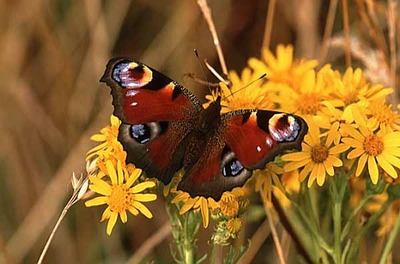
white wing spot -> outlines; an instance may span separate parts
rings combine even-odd
[[[272,138],[267,137],[266,140],[266,144],[271,147],[273,144],[272,140],[270,139]]]
[[[138,91],[134,89],[131,89],[127,91],[126,96],[132,97],[136,95],[138,92]]]
[[[261,146],[257,146],[256,150],[258,151],[256,152],[261,152],[262,149]]]

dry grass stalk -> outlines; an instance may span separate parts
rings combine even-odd
[[[271,40],[272,32],[274,17],[276,2],[276,0],[270,0],[268,4],[267,14],[266,16],[265,29],[263,37],[263,41],[262,48],[270,48],[270,44]]]
[[[338,0],[330,0],[329,9],[325,25],[320,52],[319,57],[319,61],[320,65],[323,65],[329,50],[329,44],[332,34],[333,26],[336,14],[337,8]]]
[[[228,72],[224,57],[218,36],[212,17],[210,8],[209,8],[206,0],[198,0],[197,2],[200,8],[207,23],[209,28],[212,35],[214,45],[216,49],[220,63],[222,71],[222,73],[226,76],[228,76]]]
[[[350,35],[349,22],[348,5],[348,1],[346,0],[342,0],[343,16],[343,26],[344,36],[345,46],[344,44],[345,51],[345,55],[346,67],[351,67],[352,63],[351,62],[351,52]]]

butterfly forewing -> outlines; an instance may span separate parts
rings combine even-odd
[[[113,99],[114,113],[122,122],[118,138],[127,153],[127,162],[132,163],[141,168],[151,177],[155,177],[159,179],[165,184],[169,183],[174,173],[182,167],[183,153],[184,146],[183,141],[194,127],[199,113],[202,108],[196,97],[185,88],[159,72],[139,62],[123,58],[116,58],[109,61],[101,81],[106,83],[110,87]]]

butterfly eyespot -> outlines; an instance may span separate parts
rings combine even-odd
[[[225,176],[236,176],[242,173],[245,169],[238,159],[236,157],[234,153],[227,148],[227,149],[224,150],[224,155],[223,153],[221,163],[222,171],[222,175]]]
[[[241,164],[239,160],[235,159],[233,159],[229,161],[228,162],[223,168],[223,170],[222,172],[224,176],[235,176],[241,173],[244,169],[243,165]]]
[[[152,72],[149,68],[144,65],[133,62],[120,62],[114,66],[112,74],[112,78],[119,84],[124,88],[130,88],[130,89],[143,87],[149,83],[152,79]]]
[[[131,136],[134,137],[132,138],[138,142],[138,143],[143,144],[149,141],[151,137],[151,132],[149,126],[148,126],[145,124],[137,124],[131,126]]]
[[[164,133],[167,129],[168,127],[168,123],[166,122],[150,122],[152,123],[135,124],[131,125],[130,130],[130,132],[129,132],[131,136],[137,143],[144,144],[157,137]]]
[[[300,129],[301,129],[299,124],[296,119],[292,116],[287,114],[275,114],[275,115],[271,117],[268,124],[270,133],[275,140],[279,142],[290,142],[295,140],[298,136]]]

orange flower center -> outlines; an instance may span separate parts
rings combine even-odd
[[[354,89],[350,89],[350,91],[348,91],[348,93],[343,96],[343,100],[346,106],[351,104],[354,103],[355,103],[359,100],[357,96],[358,94],[358,90]]]
[[[221,211],[224,215],[228,217],[232,217],[238,214],[239,206],[237,199],[233,197],[230,196],[225,198],[225,197],[221,199],[220,204]]]
[[[370,135],[366,137],[363,143],[363,146],[366,153],[371,156],[377,156],[382,153],[384,146],[382,140],[378,136],[374,135]]]
[[[378,122],[383,124],[385,125],[389,125],[393,124],[396,117],[396,112],[392,111],[389,107],[385,105],[380,103],[376,103],[370,108],[373,109],[374,109],[373,114],[373,115],[377,120]]]
[[[131,199],[131,193],[123,186],[119,185],[116,185],[112,186],[112,191],[110,197],[109,195],[109,200],[108,204],[110,208],[111,211],[114,212],[120,213],[127,210],[128,208],[129,202]]]
[[[227,230],[231,233],[236,234],[241,231],[242,226],[242,222],[240,218],[234,218],[227,221],[226,226]]]
[[[298,98],[297,105],[298,108],[300,113],[305,114],[310,114],[315,115],[321,108],[321,104],[322,98],[320,94],[316,93],[305,93],[307,94],[303,94]]]
[[[316,163],[321,163],[327,159],[329,152],[328,148],[324,145],[320,144],[321,145],[314,146],[311,150],[311,159]]]

